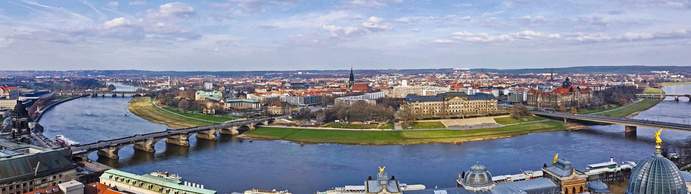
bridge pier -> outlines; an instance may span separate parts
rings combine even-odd
[[[120,148],[119,146],[111,146],[110,147],[99,149],[97,152],[97,156],[107,158],[113,160],[118,160],[119,158],[118,152]]]
[[[198,131],[196,135],[197,139],[200,139],[214,141],[216,140],[217,134],[216,136],[217,129],[216,129],[213,128],[206,131]]]
[[[625,130],[624,132],[626,137],[636,137],[637,135],[637,126],[625,126]]]
[[[180,146],[184,146],[186,147],[190,145],[189,142],[189,134],[181,134],[177,135],[173,135],[166,138],[166,143]]]
[[[674,101],[677,102],[679,102],[679,97],[677,96],[676,95]]]
[[[136,142],[134,143],[133,147],[135,151],[138,151],[151,153],[155,153],[155,149],[154,145],[156,144],[156,140],[152,138],[151,139],[147,139],[142,141]]]
[[[239,134],[239,130],[237,129],[240,128],[236,126],[232,126],[232,127],[220,129],[220,134],[225,135],[229,135],[234,136],[232,135],[237,135]]]

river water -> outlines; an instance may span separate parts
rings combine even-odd
[[[654,153],[653,133],[655,129],[638,128],[638,138],[625,138],[622,126],[593,126],[587,130],[537,133],[502,139],[458,144],[397,145],[379,146],[324,144],[308,144],[304,145],[283,141],[243,141],[235,138],[223,137],[215,142],[197,141],[192,135],[190,148],[167,147],[163,141],[158,141],[156,155],[134,153],[130,145],[120,150],[120,161],[101,161],[124,170],[140,174],[158,170],[174,172],[191,181],[204,184],[208,188],[224,193],[254,188],[266,188],[287,189],[297,194],[310,193],[344,185],[361,185],[366,177],[376,173],[377,166],[385,165],[389,174],[408,184],[425,184],[428,188],[439,187],[454,187],[457,175],[476,163],[484,164],[496,175],[519,173],[524,170],[539,170],[544,163],[549,163],[555,153],[569,160],[580,169],[591,163],[603,162],[614,156],[618,160],[640,160]],[[41,123],[46,129],[46,136],[51,137],[60,134],[80,143],[87,143],[103,139],[119,137],[166,129],[163,125],[151,123],[128,112],[127,108],[128,98],[97,97],[93,98],[87,97],[64,103],[45,114]],[[685,101],[676,102],[669,99],[640,114],[635,118],[689,123],[691,104]],[[689,132],[666,130],[662,138],[669,141],[679,141],[691,136]],[[666,87],[667,93],[691,93],[691,85]],[[92,158],[97,158],[93,153]]]

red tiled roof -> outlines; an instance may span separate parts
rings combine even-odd
[[[16,90],[16,87],[14,86],[0,86],[0,89],[5,90]]]

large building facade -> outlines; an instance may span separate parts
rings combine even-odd
[[[182,181],[181,177],[172,174],[161,172],[155,172],[143,175],[139,175],[113,169],[104,172],[100,177],[100,182],[99,183],[104,185],[111,189],[118,191],[123,191],[128,193],[149,194],[215,194],[216,191],[203,188],[203,185]]]
[[[450,87],[428,86],[396,86],[391,89],[387,95],[387,96],[395,98],[404,98],[409,95],[428,96],[433,96],[438,94],[445,93],[450,91]]]
[[[405,98],[406,102],[404,109],[409,109],[418,119],[433,118],[457,118],[492,115],[498,113],[497,100],[493,95],[481,93],[470,95],[458,92],[449,92],[431,96],[427,96],[409,95]]]
[[[542,108],[551,108],[556,110],[567,111],[568,109],[575,108],[586,107],[591,105],[593,94],[592,90],[588,88],[573,86],[568,78],[564,82],[561,87],[554,88],[550,91],[546,91],[538,89],[533,89],[527,92],[527,105]]]
[[[75,179],[77,174],[75,167],[70,159],[70,154],[69,150],[62,149],[56,150],[21,143],[19,144],[4,140],[0,140],[0,193],[5,194],[19,194],[28,192],[38,188],[44,188],[56,186],[61,183],[67,182]]]

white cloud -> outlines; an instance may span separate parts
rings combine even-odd
[[[382,31],[391,29],[391,28],[390,24],[384,23],[382,19],[382,18],[377,17],[375,16],[371,16],[364,22],[362,24],[363,27],[371,31]]]
[[[546,21],[546,18],[543,16],[539,15],[535,16],[527,15],[526,16],[522,16],[520,19],[530,23],[542,23]]]
[[[115,8],[119,6],[119,2],[117,1],[109,1],[107,4],[108,7],[112,7]]]
[[[355,36],[384,31],[390,30],[392,28],[390,24],[384,22],[382,18],[374,16],[371,16],[357,26],[349,25],[351,26],[340,26],[332,24],[328,24],[322,25],[322,29],[328,31],[332,37],[341,38],[350,37]]]
[[[106,29],[111,29],[120,27],[124,27],[130,25],[130,21],[127,19],[123,17],[120,17],[109,20],[103,23],[103,27]]]
[[[590,33],[579,32],[575,33],[551,33],[528,30],[510,33],[488,34],[490,33],[476,33],[463,31],[454,33],[447,38],[441,38],[433,40],[434,43],[470,42],[471,43],[494,43],[520,41],[573,41],[586,43],[607,42],[625,42],[648,41],[660,40],[681,39],[691,39],[691,31],[685,29],[680,30],[651,32],[627,32],[618,34],[614,33],[588,32]]]
[[[590,33],[574,33],[565,38],[568,40],[573,40],[581,42],[624,42],[647,41],[659,40],[682,39],[691,39],[691,31],[684,29],[679,30],[666,31],[648,32],[628,32],[621,34]]]
[[[328,24],[330,25],[323,25],[322,28],[330,33],[331,36],[337,38],[348,37],[362,34],[366,31],[364,31],[360,28],[349,26],[344,27]]]
[[[147,3],[146,0],[129,0],[129,5],[143,5]]]
[[[164,4],[159,7],[158,12],[161,16],[188,16],[194,14],[194,8],[184,3],[178,2],[171,2],[173,3],[168,3]]]
[[[349,3],[350,5],[366,7],[380,7],[385,6],[390,4],[394,4],[403,2],[403,0],[350,0]]]
[[[278,28],[321,28],[325,25],[330,25],[336,23],[342,23],[360,18],[361,16],[358,14],[347,11],[341,10],[332,11],[325,13],[312,13],[290,16],[292,17],[278,19],[266,22],[263,24],[259,25],[265,27]]]
[[[528,30],[518,32],[498,34],[478,33],[466,32],[464,31],[460,32],[456,32],[451,35],[450,39],[463,42],[482,43],[506,42],[522,40],[550,39],[557,39],[561,37],[561,35],[557,33],[547,33]]]

